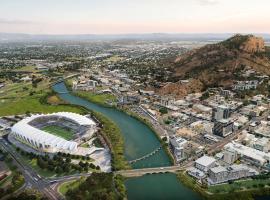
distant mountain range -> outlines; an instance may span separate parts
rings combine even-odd
[[[97,40],[126,40],[130,39],[139,40],[173,40],[196,41],[218,41],[226,39],[234,35],[233,33],[215,34],[216,33],[193,34],[172,34],[162,33],[140,34],[106,34],[102,35],[96,34],[91,34],[69,35],[45,35],[47,34],[42,35],[34,34],[12,33],[0,33],[0,42],[21,41],[61,41],[70,40],[74,41]],[[263,37],[265,40],[270,42],[270,34],[254,34],[257,36]]]

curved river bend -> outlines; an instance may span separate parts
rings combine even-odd
[[[160,143],[153,131],[143,123],[125,113],[113,108],[108,108],[90,102],[69,93],[64,83],[62,82],[53,86],[53,90],[59,94],[62,99],[72,104],[81,106],[94,111],[99,112],[111,120],[118,125],[124,138],[125,149],[125,156],[127,160],[132,160],[141,157],[159,147]],[[177,179],[176,175],[167,173],[168,174],[162,174],[148,175],[130,179],[125,182],[127,189],[128,200],[140,200],[163,199],[172,200],[170,199],[196,200],[200,199],[198,195],[191,190],[183,186]],[[164,150],[162,149],[152,156],[144,160],[132,164],[133,169],[134,168],[161,167],[170,165],[170,161]]]

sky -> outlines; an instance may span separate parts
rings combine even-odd
[[[116,34],[139,33],[270,33],[270,0],[0,0],[0,32],[12,33],[51,34]]]

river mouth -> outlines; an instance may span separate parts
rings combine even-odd
[[[147,125],[123,112],[113,108],[104,107],[75,96],[69,93],[63,81],[54,85],[53,89],[62,99],[71,104],[85,107],[86,108],[100,113],[111,120],[119,127],[124,140],[124,150],[126,160],[130,161],[141,157],[151,152],[161,146],[160,142],[155,134]],[[129,179],[125,182],[126,188],[127,186],[128,199],[140,200],[157,199],[182,199],[195,200],[200,199],[197,194],[183,186],[177,179],[175,174],[168,173],[164,174],[148,175],[136,178]],[[145,159],[131,164],[133,169],[170,166],[171,164],[170,159],[163,148],[153,155]]]

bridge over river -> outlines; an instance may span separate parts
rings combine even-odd
[[[162,149],[162,145],[160,145],[160,146],[151,152],[139,158],[129,161],[128,161],[130,164],[135,163],[139,161],[143,160],[150,157],[154,155],[159,151]]]
[[[182,166],[175,165],[175,166],[162,167],[148,168],[137,169],[125,170],[117,171],[113,173],[122,175],[126,177],[135,177],[142,176],[146,174],[160,173],[164,173],[169,172],[174,173],[181,170],[182,170],[186,169]]]

